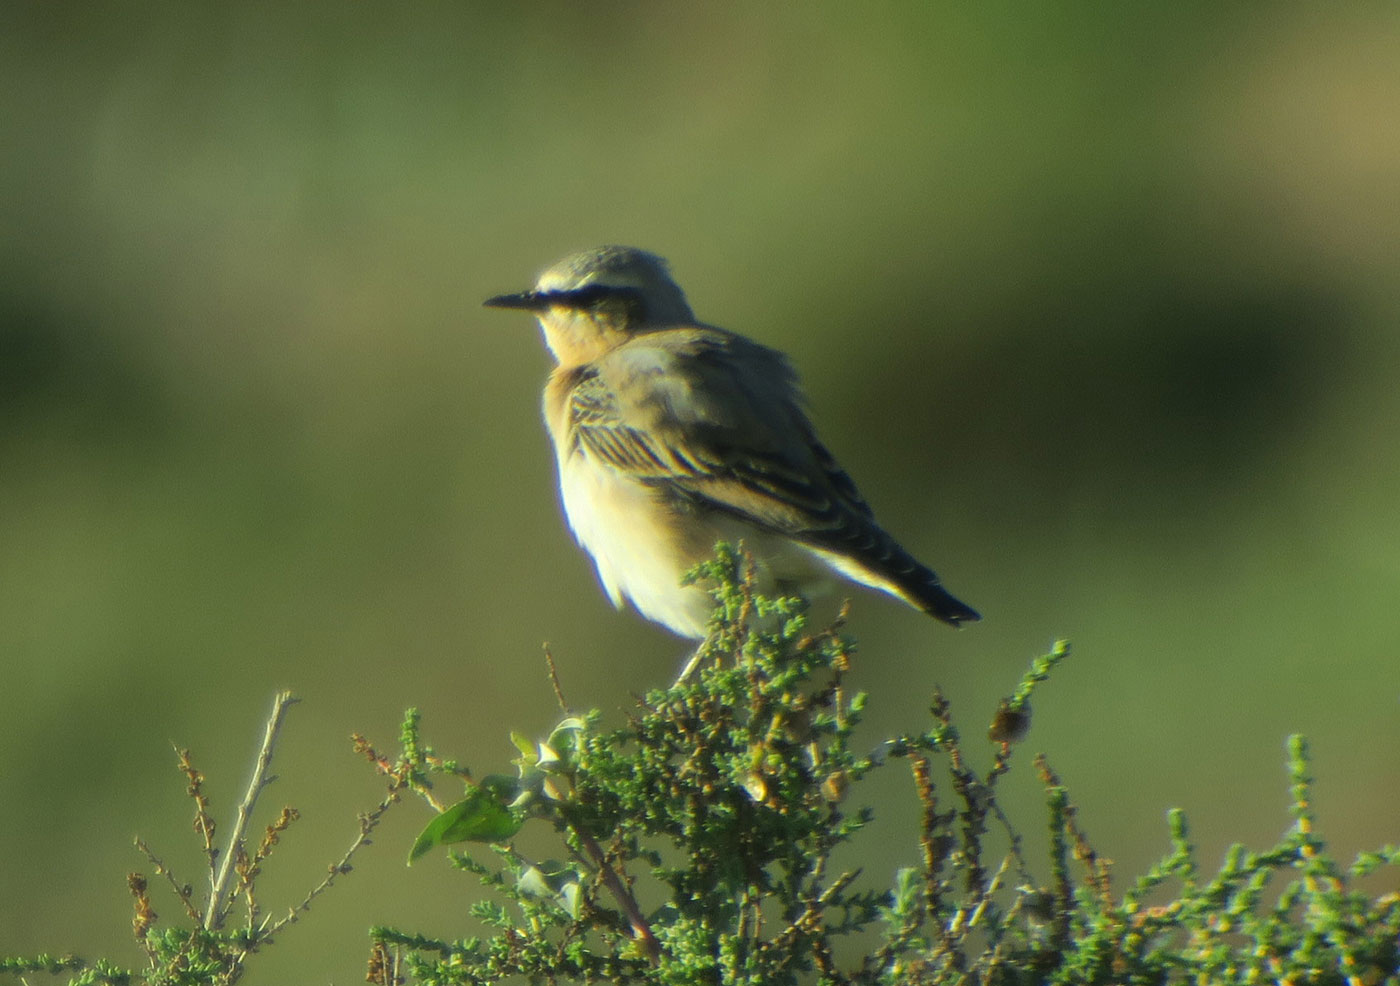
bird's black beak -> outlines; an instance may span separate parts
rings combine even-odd
[[[543,311],[548,307],[549,303],[547,298],[539,292],[533,291],[527,291],[519,293],[498,295],[490,298],[483,303],[484,307],[491,307],[507,309],[517,309],[535,312]]]

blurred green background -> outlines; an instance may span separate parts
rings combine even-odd
[[[478,307],[569,251],[612,241],[666,254],[700,316],[790,351],[805,377],[817,423],[889,528],[987,618],[960,634],[872,594],[856,595],[857,680],[872,693],[871,739],[922,723],[930,685],[942,683],[973,738],[1033,655],[1067,635],[1076,654],[1038,698],[1031,741],[1066,777],[1094,843],[1129,877],[1166,849],[1164,810],[1183,806],[1208,861],[1236,838],[1261,846],[1286,825],[1285,735],[1302,730],[1314,742],[1321,830],[1343,856],[1400,836],[1400,509],[1400,11],[1395,6],[770,4],[74,5],[15,2],[0,13],[0,652],[6,681],[0,708],[0,952],[77,951],[136,964],[124,874],[147,867],[129,846],[138,832],[192,881],[200,864],[170,743],[192,747],[222,820],[236,803],[274,689],[298,692],[267,804],[301,807],[262,891],[269,911],[294,903],[344,848],[380,787],[347,743],[354,729],[391,748],[403,707],[422,706],[431,741],[483,772],[508,766],[508,728],[544,732],[556,716],[540,653],[550,641],[571,702],[616,711],[675,672],[685,645],[607,605],[562,523],[537,398],[549,362],[532,321]],[[389,821],[347,882],[252,966],[246,982],[361,982],[369,923],[460,936],[476,888],[439,865],[402,866],[423,815],[415,805]],[[908,778],[898,774],[852,791],[883,812],[865,870],[877,882],[915,859]],[[1040,795],[1025,762],[1006,790],[1026,829],[1038,829]]]

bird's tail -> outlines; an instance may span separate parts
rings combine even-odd
[[[948,592],[935,572],[917,560],[886,534],[883,539],[881,555],[883,573],[897,588],[896,594],[915,607],[955,627],[980,620],[980,614]]]
[[[930,579],[917,587],[917,595],[910,593],[913,597],[910,601],[923,611],[955,627],[968,622],[975,622],[981,619],[980,614],[945,590],[933,572],[925,570]]]
[[[849,541],[844,545],[845,551],[834,551],[825,545],[821,547],[809,546],[831,566],[853,580],[896,596],[910,605],[955,627],[980,620],[980,614],[945,590],[936,573],[918,561],[882,530],[871,524],[865,531],[866,536],[854,552]]]

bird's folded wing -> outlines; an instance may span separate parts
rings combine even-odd
[[[706,393],[704,365],[667,366],[667,373],[628,376],[623,386],[610,385],[601,373],[581,380],[570,395],[569,412],[574,439],[583,453],[636,481],[664,487],[680,496],[739,516],[765,528],[836,550],[859,551],[873,548],[882,535],[854,484],[815,437],[794,393],[752,393],[741,374],[725,373],[722,393]],[[675,400],[676,391],[685,393],[688,400]]]
[[[603,467],[697,506],[723,511],[808,546],[846,576],[889,592],[953,625],[978,619],[978,613],[944,591],[936,574],[910,555],[879,527],[851,480],[817,438],[801,407],[790,368],[779,353],[712,329],[666,333],[674,341],[623,347],[576,377],[566,405],[571,447]]]

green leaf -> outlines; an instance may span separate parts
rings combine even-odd
[[[528,866],[517,879],[516,887],[523,895],[552,902],[572,918],[577,919],[579,913],[580,891],[577,872],[573,866],[549,860],[537,866]]]
[[[516,887],[522,893],[528,896],[539,898],[549,898],[553,896],[555,891],[539,867],[531,866],[526,868],[517,880]]]
[[[500,784],[483,785],[469,792],[467,796],[438,815],[426,826],[415,841],[409,855],[409,864],[437,846],[469,841],[482,842],[500,842],[513,836],[521,826],[521,821],[512,814],[503,799]]]
[[[577,920],[580,913],[580,887],[578,882],[574,880],[565,883],[556,896],[556,900],[562,908],[572,919]]]
[[[550,746],[562,752],[572,752],[577,749],[581,735],[586,731],[587,723],[582,717],[573,716],[565,719],[556,726],[547,741]]]
[[[532,764],[536,755],[535,743],[522,733],[518,731],[511,731],[510,738],[512,742]]]

